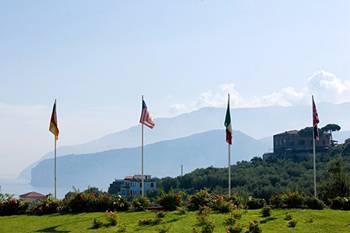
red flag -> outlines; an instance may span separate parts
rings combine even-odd
[[[313,125],[314,135],[314,139],[319,140],[319,133],[318,126],[319,120],[317,111],[313,96],[312,97],[312,103],[313,119]]]
[[[143,124],[152,129],[155,125],[151,116],[149,112],[148,111],[146,104],[144,100],[142,100],[142,111],[140,119],[140,123]]]

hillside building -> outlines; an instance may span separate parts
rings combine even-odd
[[[263,155],[264,160],[265,159],[273,157],[300,157],[300,158],[308,156],[313,152],[313,136],[311,131],[307,128],[300,131],[296,130],[287,131],[273,136],[273,153],[267,153]],[[316,140],[316,149],[317,153],[322,153],[326,152],[333,147],[335,143],[332,139],[331,133],[325,132],[321,132],[319,140]]]
[[[110,184],[108,192],[111,194],[115,194],[120,195],[124,197],[131,197],[138,196],[142,194],[142,176],[140,175],[136,175],[132,176],[128,176],[123,179],[117,179],[111,184]],[[144,175],[144,189],[145,193],[148,193],[157,190],[156,181],[149,175]]]

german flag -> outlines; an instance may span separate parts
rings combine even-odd
[[[53,108],[51,118],[49,126],[49,131],[53,134],[55,135],[55,139],[58,140],[59,131],[58,126],[57,118],[56,107],[56,99],[53,106]]]

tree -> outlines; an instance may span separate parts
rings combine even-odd
[[[344,164],[344,161],[342,157],[337,157],[329,162],[328,165],[328,178],[326,182],[324,184],[322,188],[322,193],[323,199],[327,199],[334,198],[338,196],[344,197],[348,197],[350,194],[350,179],[349,174],[347,174]]]
[[[322,128],[321,129],[322,132],[328,132],[331,136],[331,141],[332,139],[332,132],[339,131],[341,130],[341,127],[339,125],[335,124],[328,124]]]
[[[340,131],[341,129],[342,128],[338,125],[336,124],[328,124],[322,128],[321,129],[322,131],[331,133],[336,131]]]

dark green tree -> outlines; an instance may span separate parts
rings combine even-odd
[[[341,129],[341,127],[339,125],[335,124],[328,124],[322,128],[321,129],[322,132],[325,132],[330,133],[331,137],[332,140],[332,132],[340,131]]]
[[[328,163],[328,174],[326,182],[322,185],[321,189],[321,193],[322,199],[329,199],[334,198],[338,196],[344,197],[348,197],[350,194],[350,178],[348,173],[345,168],[344,163],[345,162],[342,157],[339,156],[332,160]]]

